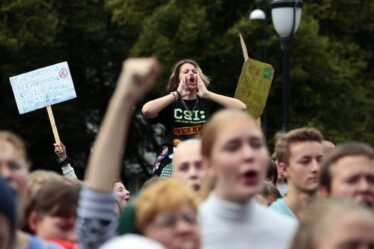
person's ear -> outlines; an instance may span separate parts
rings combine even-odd
[[[288,168],[286,164],[287,163],[281,162],[280,161],[278,165],[280,173],[287,178],[288,176]]]
[[[39,224],[39,218],[36,212],[37,211],[31,211],[27,220],[28,221],[28,225],[32,232],[36,234]]]

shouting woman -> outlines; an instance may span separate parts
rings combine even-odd
[[[153,170],[153,174],[165,176],[170,176],[172,171],[170,156],[173,154],[174,148],[179,142],[193,137],[200,133],[203,126],[214,113],[222,107],[226,107],[243,110],[246,110],[246,105],[239,100],[214,93],[207,89],[209,82],[208,76],[204,75],[198,64],[194,60],[186,59],[180,61],[175,65],[167,85],[167,95],[148,102],[143,106],[142,111],[146,118],[151,119],[152,123],[160,123],[165,126],[165,133],[162,150],[155,162]]]

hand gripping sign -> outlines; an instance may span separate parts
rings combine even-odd
[[[247,112],[256,119],[257,119],[261,116],[265,106],[270,89],[274,74],[274,68],[269,64],[265,63],[249,58],[246,46],[242,37],[239,33],[244,58],[244,62],[235,94],[235,98],[239,99],[247,105]]]
[[[22,114],[46,107],[54,136],[56,142],[60,144],[60,140],[52,110],[51,105],[63,102],[77,97],[69,68],[67,62],[63,62],[57,64],[38,69],[33,71],[22,74],[16,76],[10,77],[10,81],[20,115]]]

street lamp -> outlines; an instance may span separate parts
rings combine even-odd
[[[250,14],[249,19],[252,20],[258,20],[265,21],[266,19],[266,15],[264,11],[260,9],[257,9],[253,10]]]
[[[270,2],[271,7],[272,19],[274,27],[276,31],[280,37],[281,43],[281,47],[283,62],[283,75],[284,79],[283,86],[283,131],[290,131],[290,95],[289,72],[289,57],[290,47],[293,35],[297,30],[299,26],[301,19],[301,11],[303,3],[302,0],[274,0]]]

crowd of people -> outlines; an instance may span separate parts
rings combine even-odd
[[[156,58],[134,58],[125,61],[118,81],[89,158],[85,178],[80,180],[76,177],[73,166],[62,143],[55,143],[55,153],[63,174],[38,170],[30,173],[30,164],[24,142],[16,135],[8,131],[0,131],[0,249],[114,249],[118,248],[147,249],[228,249],[260,248],[267,249],[309,249],[374,248],[374,150],[370,145],[359,142],[347,142],[336,146],[324,138],[320,131],[314,128],[304,127],[277,134],[274,151],[271,156],[259,122],[243,111],[248,107],[239,100],[214,93],[207,89],[209,79],[194,60],[183,60],[178,62],[172,72],[167,88],[169,94],[144,104],[142,111],[144,116],[165,126],[165,138],[152,170],[154,176],[144,183],[137,197],[132,197],[119,177],[134,104],[151,89],[159,73],[159,66]]]

